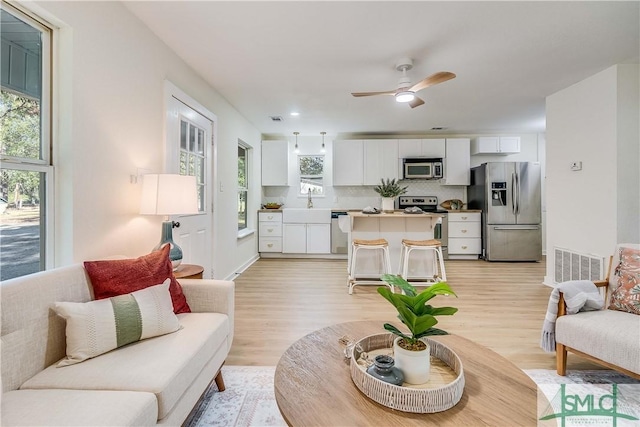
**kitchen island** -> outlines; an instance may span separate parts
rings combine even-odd
[[[348,216],[340,217],[340,227],[343,232],[347,232],[349,241],[348,266],[350,265],[352,253],[351,242],[355,239],[362,239],[369,240],[382,238],[388,240],[392,270],[395,275],[399,270],[400,255],[402,246],[402,239],[421,240],[433,239],[435,226],[444,215],[437,213],[430,213],[408,214],[403,211],[396,211],[391,213],[370,214],[359,212],[349,212]],[[370,251],[359,251],[358,254],[356,274],[360,277],[379,277],[381,261],[378,255]],[[433,276],[432,255],[420,252],[420,255],[412,255],[410,264],[409,277]]]

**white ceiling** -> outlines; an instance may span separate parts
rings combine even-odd
[[[125,3],[126,7],[136,15],[264,134],[289,135],[295,130],[304,135],[359,133],[437,134],[431,127],[445,127],[444,133],[540,132],[545,130],[545,97],[618,63],[638,63],[640,52],[640,1],[616,2],[435,2],[431,1],[391,2],[364,1],[296,2],[143,1]],[[405,56],[414,59],[414,68],[408,73],[414,83],[440,70],[456,73],[457,78],[418,92],[427,104],[413,109],[387,96],[353,98],[351,92],[393,90],[401,74],[394,68],[398,59]],[[268,116],[283,116],[284,122],[274,124]],[[288,115],[293,110],[301,112],[298,118]]]

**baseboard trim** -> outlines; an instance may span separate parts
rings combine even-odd
[[[232,273],[224,279],[227,280],[233,280],[245,271],[254,263],[260,258],[258,254],[257,254],[253,256],[253,257],[236,269],[236,272]]]

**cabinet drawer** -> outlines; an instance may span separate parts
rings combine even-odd
[[[449,238],[481,238],[481,231],[480,222],[450,222],[448,231],[449,233]]]
[[[282,212],[259,212],[259,220],[260,222],[265,221],[271,221],[282,222]]]
[[[459,212],[454,213],[448,212],[448,220],[451,224],[451,222],[481,222],[481,212],[463,213],[457,213]]]
[[[282,252],[282,238],[262,238],[262,236],[259,240],[259,252]]]
[[[259,222],[259,234],[260,238],[265,237],[282,236],[282,223],[276,222]]]
[[[448,251],[450,255],[455,254],[481,254],[481,239],[477,238],[449,238],[448,243]]]

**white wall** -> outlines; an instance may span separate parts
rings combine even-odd
[[[58,78],[55,84],[58,116],[54,141],[56,176],[56,266],[117,254],[139,256],[149,252],[159,239],[161,218],[145,217],[138,214],[140,185],[130,183],[130,175],[135,175],[138,167],[163,172],[164,143],[163,138],[164,121],[163,82],[167,79],[214,113],[218,119],[216,151],[218,161],[214,166],[216,199],[214,245],[212,252],[217,277],[227,277],[257,255],[257,236],[253,235],[239,241],[236,237],[237,144],[239,139],[254,147],[253,156],[260,159],[260,133],[212,88],[206,83],[119,2],[56,2],[44,1],[26,6],[60,28],[56,69]],[[255,223],[255,212],[260,202],[260,188],[256,185],[250,205],[251,220]],[[252,172],[259,174],[259,167]]]
[[[638,66],[614,66],[547,98],[546,166],[547,174],[547,253],[552,255],[554,246],[607,258],[620,239],[631,242],[640,242],[637,223],[640,217],[638,206],[639,185],[638,174]],[[548,256],[546,283],[553,283],[554,271],[554,256]],[[579,171],[570,171],[570,163],[581,160],[583,169]],[[621,93],[627,93],[627,98],[622,100]]]

